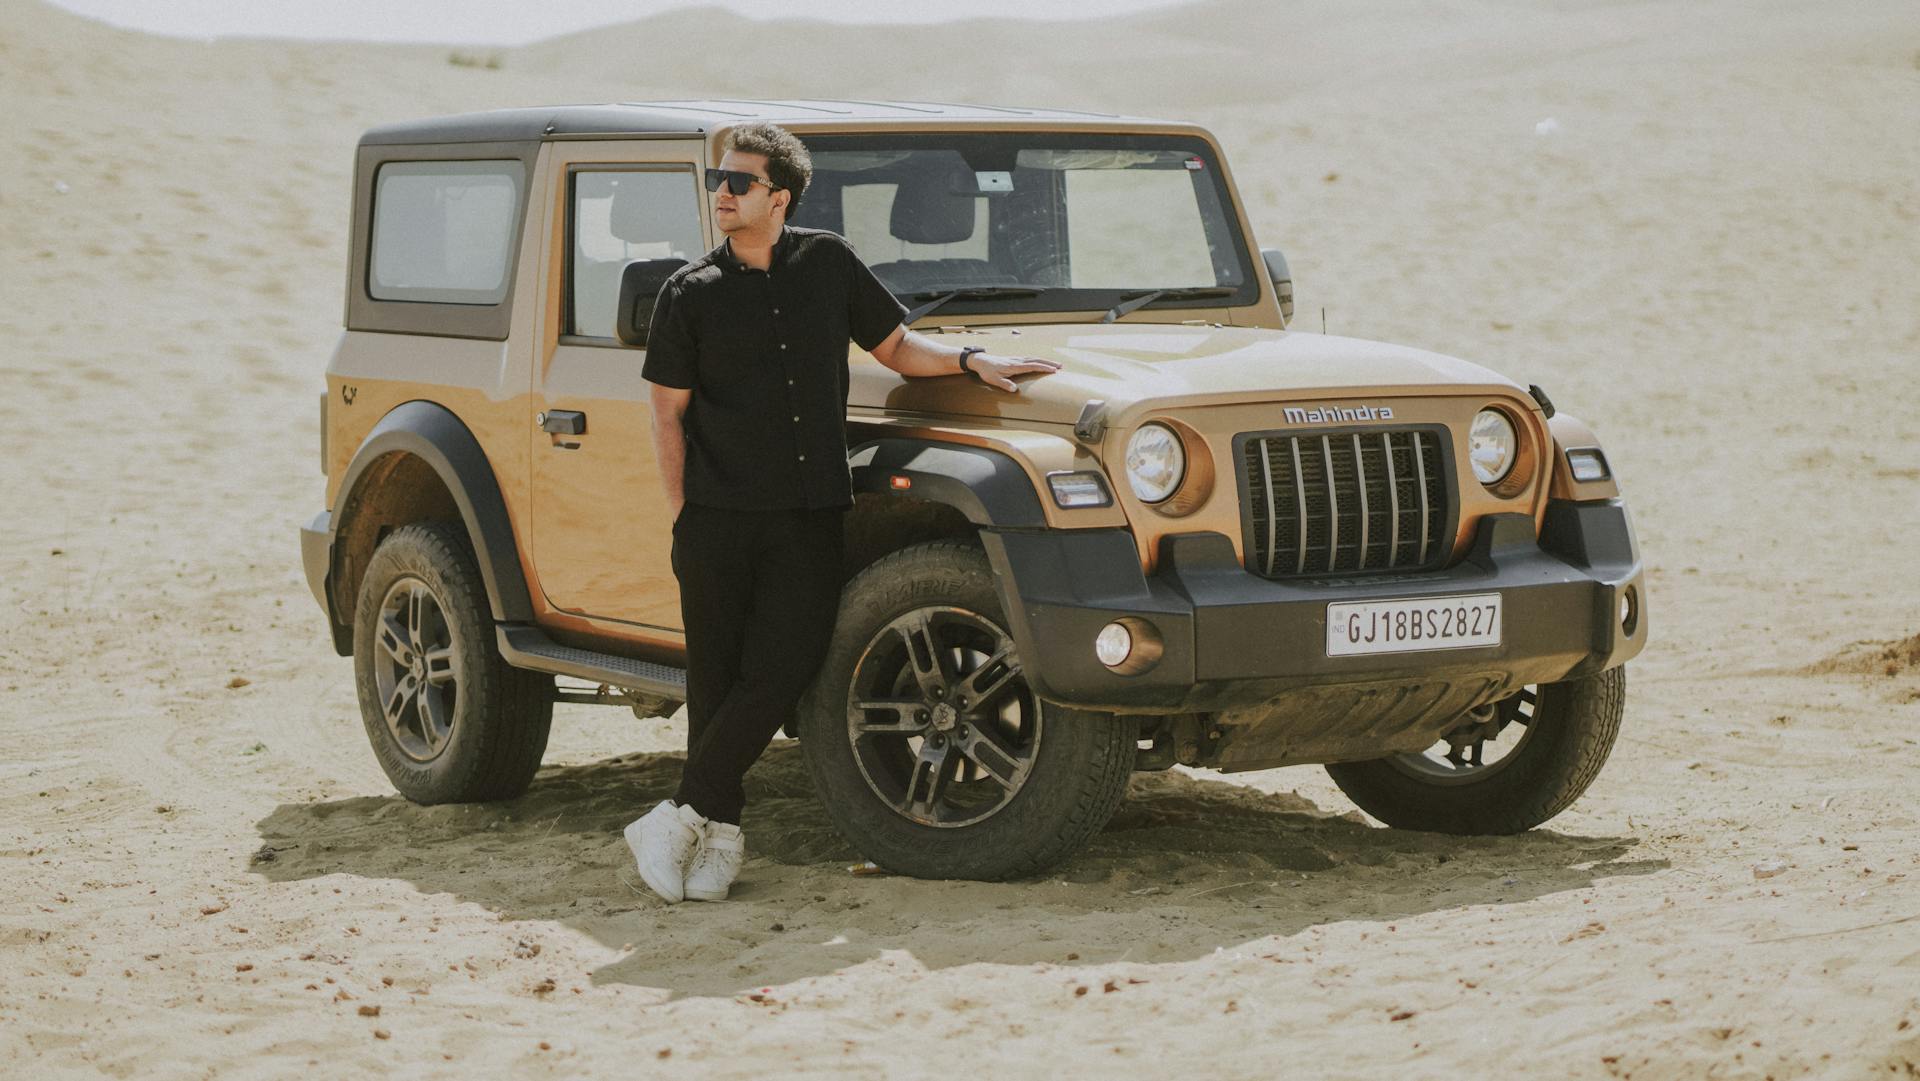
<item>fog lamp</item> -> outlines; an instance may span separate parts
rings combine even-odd
[[[1105,626],[1096,637],[1095,644],[1096,657],[1104,665],[1111,668],[1121,667],[1127,660],[1133,651],[1133,637],[1128,628],[1119,622],[1113,622]]]

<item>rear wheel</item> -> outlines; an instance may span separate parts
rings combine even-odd
[[[1043,703],[1032,691],[1005,625],[990,567],[979,548],[946,541],[916,545],[887,556],[862,571],[846,586],[832,647],[800,711],[801,744],[827,811],[842,834],[869,859],[893,872],[927,878],[1002,879],[1038,874],[1070,856],[1107,822],[1124,794],[1135,752],[1134,720]]]
[[[1458,834],[1509,834],[1525,831],[1559,814],[1586,790],[1604,763],[1616,739],[1623,712],[1625,685],[1624,666],[1592,676],[1524,688],[1509,698],[1463,717],[1462,723],[1428,751],[1360,762],[1327,765],[1327,772],[1346,795],[1369,814],[1392,827]]]
[[[524,793],[540,764],[551,724],[552,678],[512,668],[499,657],[483,582],[462,530],[444,523],[419,523],[398,528],[379,544],[363,578],[354,616],[354,660],[357,690],[366,731],[378,761],[398,792],[415,803],[477,802],[511,798]]]

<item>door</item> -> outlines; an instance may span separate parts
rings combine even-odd
[[[653,448],[649,385],[641,378],[644,350],[622,346],[614,336],[613,322],[622,271],[629,261],[670,257],[691,260],[707,252],[707,206],[699,185],[700,141],[672,140],[555,144],[550,239],[548,327],[541,338],[545,361],[535,363],[532,430],[533,558],[541,588],[552,607],[571,614],[666,630],[680,629],[677,587],[670,565],[671,523]]]

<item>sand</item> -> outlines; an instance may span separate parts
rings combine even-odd
[[[1909,3],[1213,3],[1088,26],[1000,22],[868,30],[690,12],[515,50],[167,40],[111,30],[24,0],[0,2],[0,495],[0,1075],[925,1077],[1908,1077],[1920,1072],[1920,590],[1920,303],[1920,9]],[[1078,107],[1197,119],[1223,137],[1262,244],[1284,247],[1296,272],[1303,326],[1429,347],[1535,382],[1600,431],[1629,496],[1650,570],[1652,647],[1631,666],[1627,727],[1609,765],[1577,806],[1525,837],[1461,839],[1386,830],[1363,818],[1312,766],[1229,778],[1186,770],[1139,778],[1122,812],[1082,857],[1040,881],[991,885],[852,876],[791,744],[777,744],[751,779],[750,863],[732,904],[668,908],[640,891],[616,831],[672,786],[680,726],[581,705],[560,707],[547,766],[526,798],[497,806],[418,808],[395,797],[366,747],[345,661],[332,655],[298,565],[294,526],[320,507],[315,398],[341,320],[348,172],[358,132],[391,119],[503,105],[729,94],[933,98]]]

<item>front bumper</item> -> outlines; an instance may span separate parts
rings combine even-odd
[[[998,576],[1005,610],[1031,686],[1047,701],[1102,711],[1160,714],[1243,710],[1313,690],[1325,709],[1432,715],[1466,702],[1462,710],[1523,685],[1553,682],[1614,668],[1639,652],[1648,635],[1643,571],[1625,508],[1619,499],[1584,503],[1554,501],[1537,538],[1531,517],[1517,514],[1484,518],[1466,559],[1439,572],[1340,579],[1271,581],[1243,569],[1225,535],[1200,532],[1166,537],[1156,574],[1144,576],[1131,534],[1125,530],[984,532],[984,541]],[[1500,644],[1443,651],[1333,657],[1326,655],[1326,615],[1329,602],[1425,598],[1495,591],[1502,595],[1504,631]],[[1125,615],[1149,622],[1165,644],[1159,663],[1139,674],[1121,675],[1097,661],[1092,643],[1103,626]],[[1635,592],[1637,618],[1629,634],[1617,617],[1621,593]],[[1344,698],[1324,692],[1338,686],[1352,689]],[[1396,708],[1409,695],[1426,701]]]

